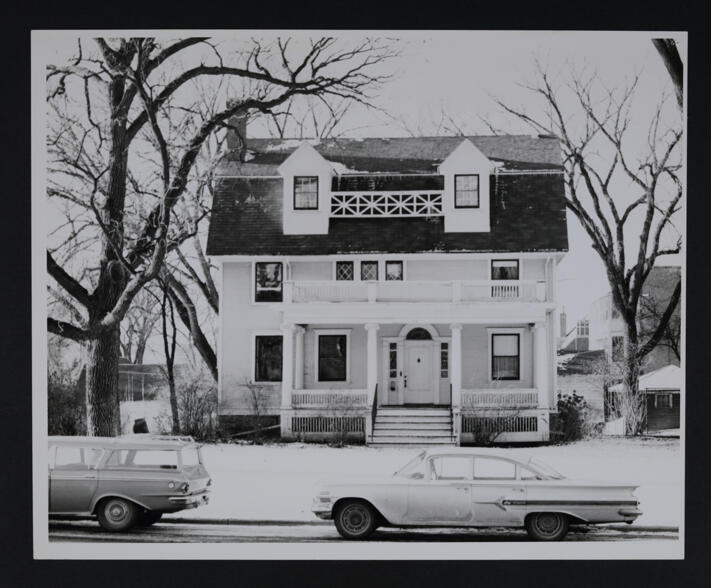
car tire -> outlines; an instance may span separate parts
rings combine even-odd
[[[378,514],[373,507],[366,502],[361,500],[348,500],[339,505],[335,513],[334,522],[337,530],[343,538],[353,540],[362,540],[368,538],[378,526]]]
[[[133,503],[126,499],[118,497],[112,497],[101,500],[97,508],[97,516],[99,523],[105,530],[113,532],[120,532],[128,530],[138,522],[139,518],[139,508]]]
[[[161,519],[163,513],[149,510],[145,510],[139,514],[137,525],[142,526],[148,526],[152,525]]]
[[[527,531],[530,538],[537,541],[558,541],[563,539],[568,532],[569,524],[569,520],[566,515],[559,513],[535,513],[530,515],[526,518],[525,525]]]

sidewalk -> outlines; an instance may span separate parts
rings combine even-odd
[[[390,476],[420,450],[416,449],[355,447],[335,448],[311,444],[291,443],[265,446],[221,444],[203,446],[204,462],[214,481],[209,504],[194,510],[165,515],[163,520],[204,521],[234,521],[270,524],[324,524],[311,513],[311,502],[320,481],[364,476]],[[622,525],[625,529],[658,528],[668,529],[678,527],[682,519],[683,480],[681,456],[678,439],[646,439],[604,438],[567,445],[497,450],[505,454],[538,457],[569,477],[588,480],[629,482],[640,485],[636,493],[644,513],[632,526]]]

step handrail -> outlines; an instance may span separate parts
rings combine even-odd
[[[374,431],[377,413],[377,403],[378,383],[376,382],[374,391],[373,404],[371,410],[371,442],[373,441],[374,435]]]

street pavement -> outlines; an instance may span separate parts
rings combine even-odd
[[[181,520],[160,522],[149,527],[137,527],[126,533],[113,533],[103,530],[95,520],[51,520],[49,524],[49,539],[53,542],[128,542],[165,543],[223,543],[262,543],[281,542],[298,543],[321,542],[344,542],[331,522],[267,521],[236,521],[232,523],[202,522]],[[381,528],[374,533],[368,542],[523,542],[529,540],[524,530],[499,528],[475,529],[453,528],[400,529],[396,528]],[[610,525],[595,527],[572,527],[565,541],[613,541],[678,540],[678,529],[671,527],[654,527],[614,526]]]

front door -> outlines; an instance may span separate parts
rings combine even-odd
[[[433,341],[405,341],[404,350],[404,404],[429,404],[434,402],[432,362],[433,356]]]

